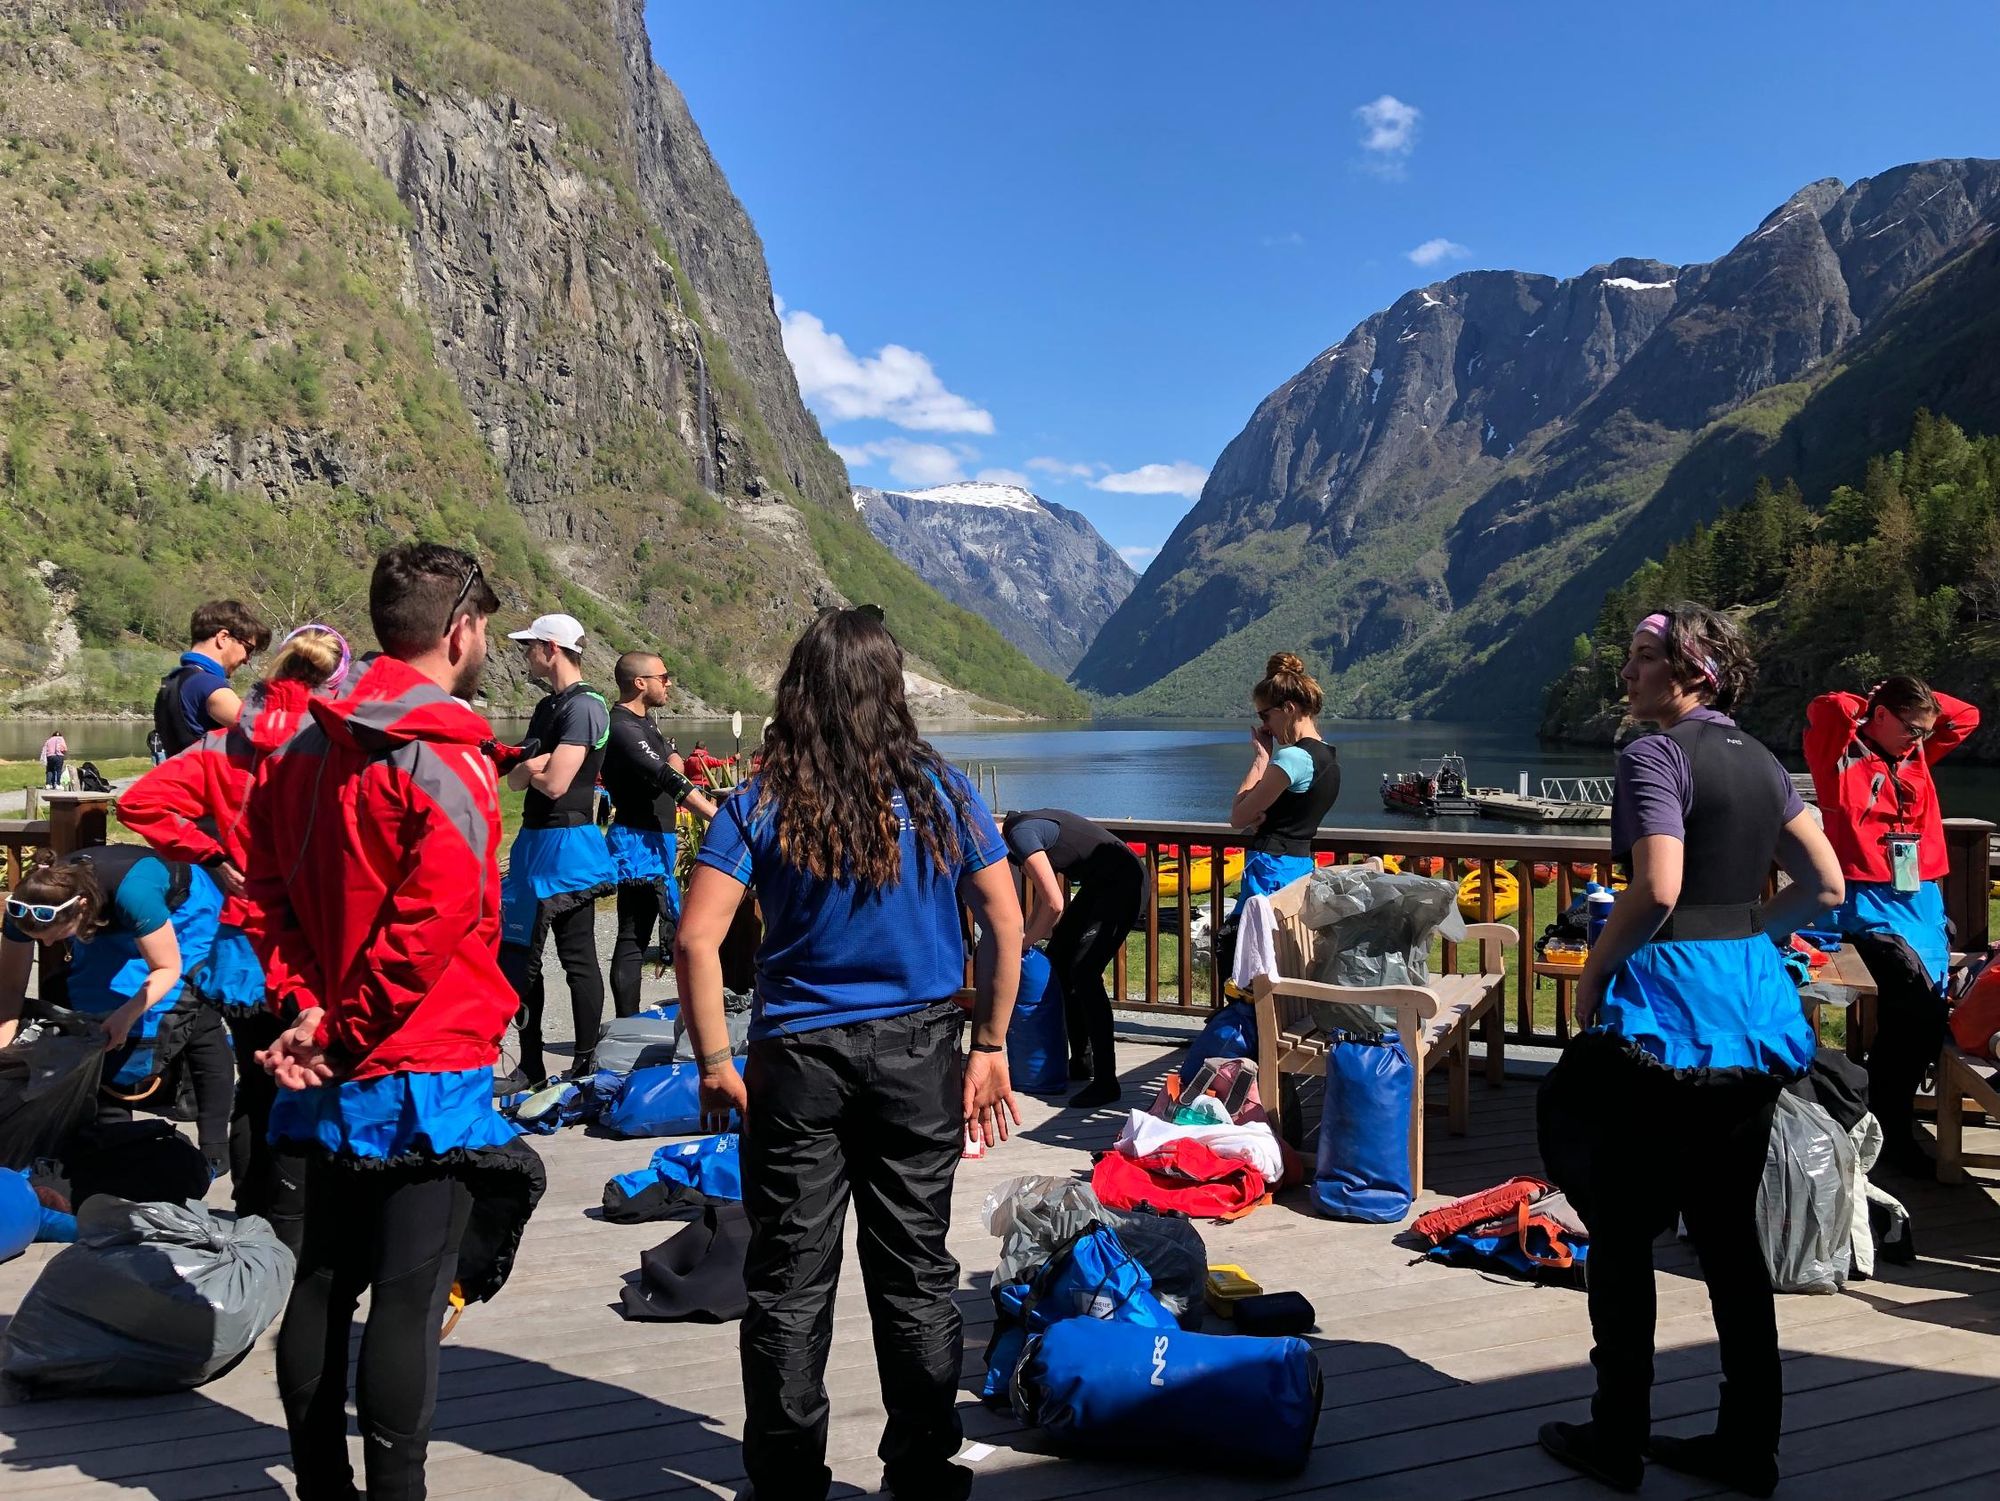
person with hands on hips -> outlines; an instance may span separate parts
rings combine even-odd
[[[1253,758],[1230,807],[1230,826],[1248,832],[1248,848],[1238,901],[1273,893],[1313,870],[1312,839],[1339,792],[1340,771],[1335,750],[1321,738],[1315,719],[1324,706],[1323,693],[1298,656],[1281,652],[1269,657],[1265,676],[1252,691],[1257,723],[1252,732]]]
[[[1792,932],[1841,900],[1842,882],[1833,850],[1776,759],[1727,715],[1747,693],[1756,670],[1740,634],[1726,618],[1697,605],[1678,605],[1639,622],[1623,670],[1631,718],[1659,726],[1620,751],[1614,790],[1611,849],[1629,877],[1591,951],[1575,991],[1576,1035],[1540,1089],[1537,1130],[1547,1175],[1568,1193],[1591,1233],[1588,1293],[1597,1381],[1590,1423],[1546,1423],[1540,1442],[1556,1458],[1621,1490],[1638,1488],[1646,1459],[1762,1497],[1776,1488],[1782,1393],[1773,1296],[1755,1215],[1778,1091],[1811,1065],[1816,1033],[1778,951]],[[1716,1432],[1696,1438],[1655,1437],[1649,1428],[1655,1312],[1653,1243],[1683,1218],[1709,1291],[1725,1375]],[[1790,881],[1770,904],[1760,902],[1774,859]]]
[[[699,854],[676,941],[684,1014],[701,1066],[701,1103],[712,1124],[741,1115],[744,1203],[750,1226],[741,1350],[745,1389],[744,1464],[762,1501],[821,1501],[832,1479],[825,1462],[829,1407],[824,1381],[847,1201],[852,1196],[887,1422],[880,1446],[886,1491],[907,1501],[954,1501],[969,1494],[972,1472],[952,1462],[963,1436],[956,1400],[963,1339],[954,1293],[960,1269],[946,1246],[953,1181],[967,1132],[997,1144],[1018,1119],[1003,1046],[1019,980],[1023,925],[999,830],[971,783],[918,735],[903,693],[903,653],[874,610],[825,610],[795,644],[778,685],[761,769],[720,804]],[[719,949],[748,887],[754,887],[763,918],[746,1071],[740,1077],[728,1051]],[[961,1060],[962,900],[978,925],[971,1051]]]

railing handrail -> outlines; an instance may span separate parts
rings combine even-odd
[[[1385,852],[1448,855],[1460,858],[1583,860],[1601,862],[1610,856],[1609,834],[1442,832],[1414,827],[1407,829],[1324,825],[1312,839],[1313,851],[1329,853],[1378,849]],[[1122,839],[1247,848],[1248,835],[1223,823],[1095,817],[1091,820]]]

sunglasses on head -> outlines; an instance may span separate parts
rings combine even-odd
[[[450,626],[466,603],[475,584],[481,581],[483,577],[480,565],[475,559],[447,615],[446,627],[448,631]]]
[[[5,911],[8,918],[43,925],[54,923],[62,913],[82,900],[81,896],[74,896],[61,904],[27,903],[8,896],[5,902]]]

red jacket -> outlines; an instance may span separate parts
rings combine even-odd
[[[1929,767],[1971,735],[1981,721],[1978,710],[1971,705],[1934,691],[1939,710],[1934,734],[1893,765],[1856,733],[1867,711],[1867,699],[1859,694],[1836,692],[1817,696],[1808,707],[1803,752],[1814,781],[1825,829],[1845,876],[1849,881],[1888,882],[1894,878],[1883,837],[1893,831],[1919,834],[1919,879],[1934,881],[1949,871],[1939,801]]]
[[[223,857],[239,871],[247,871],[249,863],[245,809],[256,768],[272,752],[285,744],[304,723],[312,691],[301,681],[263,683],[252,692],[236,725],[211,731],[180,754],[151,769],[117,798],[118,819],[165,858],[198,865]],[[227,895],[220,921],[241,928],[247,926],[247,898]]]
[[[495,769],[478,747],[493,734],[486,721],[399,660],[378,656],[347,699],[311,704],[312,724],[261,765],[249,802],[250,934],[264,962],[271,993],[326,1008],[319,1036],[340,1076],[361,1080],[396,1073],[435,1073],[490,1066],[518,1001],[498,965],[500,816]]]

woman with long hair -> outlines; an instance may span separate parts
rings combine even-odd
[[[1869,1050],[1870,1107],[1884,1129],[1883,1163],[1898,1170],[1927,1176],[1934,1168],[1915,1138],[1913,1099],[1945,1038],[1947,1013],[1943,993],[1950,961],[1949,932],[1939,882],[1949,871],[1938,793],[1930,769],[1980,725],[1979,710],[1908,675],[1894,675],[1876,684],[1867,696],[1838,692],[1822,694],[1809,704],[1803,745],[1828,837],[1839,859],[1848,894],[1833,918],[1836,928],[1853,943],[1878,984],[1877,1025]]]
[[[1597,1385],[1589,1424],[1544,1424],[1540,1442],[1556,1458],[1621,1490],[1637,1489],[1646,1459],[1763,1497],[1775,1489],[1782,1397],[1773,1294],[1758,1235],[1756,1208],[1777,1093],[1811,1064],[1816,1036],[1776,945],[1842,897],[1842,882],[1832,849],[1776,759],[1728,717],[1754,681],[1755,665],[1737,628],[1710,609],[1682,603],[1639,622],[1623,670],[1631,718],[1658,726],[1620,751],[1614,793],[1611,847],[1629,876],[1578,980],[1575,1017],[1579,1031],[1544,1084],[1539,1102],[1539,1143],[1550,1176],[1567,1191],[1591,1230],[1588,1290]],[[1683,1218],[1710,1294],[1724,1378],[1716,1432],[1694,1439],[1652,1437],[1649,1426],[1655,1306],[1653,1242]],[[1791,881],[1769,905],[1760,902],[1774,858]]]
[[[250,690],[237,723],[208,733],[183,753],[156,766],[119,796],[120,820],[164,858],[201,866],[226,894],[210,962],[190,982],[227,1020],[238,1072],[229,1135],[229,1159],[235,1210],[265,1216],[295,1253],[300,1248],[303,1164],[275,1154],[266,1137],[276,1086],[255,1055],[270,1046],[291,1019],[268,1006],[263,968],[246,934],[248,843],[245,811],[258,768],[304,725],[313,696],[332,697],[344,683],[352,660],[348,641],[333,627],[314,622],[291,632],[279,646],[262,681]]]
[[[1339,792],[1340,771],[1335,750],[1321,738],[1315,719],[1325,706],[1322,691],[1298,656],[1283,651],[1269,657],[1264,678],[1253,688],[1252,699],[1257,723],[1251,734],[1254,755],[1230,806],[1230,826],[1247,832],[1249,846],[1240,890],[1242,898],[1274,892],[1313,869],[1312,839]]]
[[[914,1501],[951,1501],[969,1494],[972,1472],[952,1462],[963,1436],[955,1403],[962,1349],[957,1263],[946,1247],[953,1179],[967,1130],[989,1143],[1005,1138],[1015,1110],[1003,1045],[1018,983],[1023,921],[1005,850],[990,813],[969,781],[919,736],[903,695],[903,653],[874,610],[824,611],[795,644],[778,686],[761,769],[720,805],[698,856],[675,949],[685,1016],[700,1059],[703,1108],[719,1129],[732,1110],[743,1118],[742,1168],[750,1230],[742,1343],[745,1469],[763,1501],[816,1501],[828,1492],[826,1368],[847,1198],[856,1200],[861,1264],[888,1422],[879,1448],[888,1493]],[[745,1076],[733,1064],[724,1021],[720,948],[747,887],[754,887],[763,919]],[[971,1054],[959,1055],[964,953],[961,902],[979,927]]]

